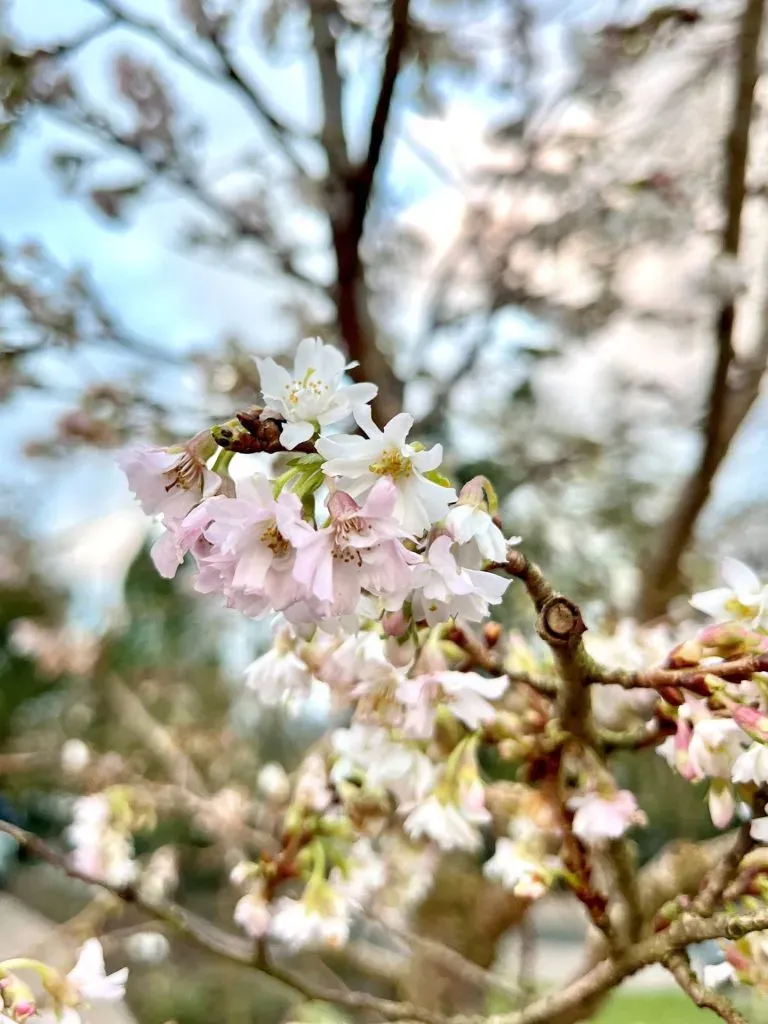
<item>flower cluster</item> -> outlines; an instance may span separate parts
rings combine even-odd
[[[172,577],[188,551],[197,563],[196,589],[221,594],[228,604],[257,619],[279,612],[295,624],[333,629],[411,605],[415,617],[435,623],[457,613],[480,622],[502,598],[509,581],[483,569],[487,563],[506,559],[507,543],[489,511],[486,491],[475,481],[460,495],[437,472],[443,456],[440,444],[428,449],[407,440],[413,418],[401,413],[380,430],[373,422],[368,404],[377,391],[373,385],[345,385],[343,359],[337,351],[313,338],[300,343],[292,375],[269,359],[258,360],[265,400],[259,422],[280,423],[279,444],[288,455],[285,471],[275,478],[263,473],[233,483],[226,468],[233,451],[222,448],[210,467],[217,439],[231,443],[232,428],[202,432],[185,445],[172,449],[141,448],[124,454],[120,463],[147,513],[161,517],[164,532],[152,551],[160,573]],[[327,427],[353,415],[362,435],[324,433]],[[290,456],[295,447],[309,444],[313,450]]]
[[[699,697],[689,694],[675,713],[676,731],[657,750],[680,775],[692,782],[707,781],[710,814],[716,827],[727,828],[740,808],[749,809],[755,791],[768,783],[768,677],[756,672],[749,680],[725,684],[713,674],[708,677],[710,695]],[[726,586],[695,595],[690,601],[693,607],[721,621],[702,630],[696,640],[681,644],[671,655],[678,665],[695,664],[713,669],[727,659],[768,651],[768,620],[763,617],[763,605],[768,599],[768,587],[762,586],[753,571],[734,559],[724,559],[722,573]],[[750,828],[755,839],[768,842],[768,817],[756,816]]]
[[[600,925],[605,898],[593,888],[589,858],[600,859],[646,818],[630,791],[620,789],[606,765],[604,739],[634,730],[640,746],[654,743],[674,768],[691,781],[708,780],[712,821],[724,828],[740,807],[753,816],[754,839],[768,839],[762,787],[768,786],[768,689],[760,673],[730,679],[715,666],[768,649],[768,591],[747,568],[731,560],[725,565],[726,587],[693,597],[693,607],[725,619],[675,647],[671,632],[624,622],[609,643],[596,635],[583,648],[591,682],[600,682],[586,709],[589,743],[562,730],[557,669],[532,651],[524,640],[487,620],[508,588],[520,538],[504,538],[492,485],[479,476],[457,490],[440,472],[443,450],[408,439],[414,421],[402,413],[380,428],[370,415],[375,386],[347,383],[344,357],[315,338],[300,343],[292,372],[267,359],[258,360],[264,403],[174,449],[141,449],[122,457],[129,482],[148,513],[159,516],[163,531],[153,550],[155,565],[170,578],[189,554],[195,587],[254,619],[274,619],[272,646],[246,669],[246,689],[264,704],[300,703],[320,686],[347,722],[311,751],[291,778],[276,765],[265,766],[258,783],[270,814],[280,819],[277,849],[237,864],[230,879],[239,892],[233,918],[250,937],[294,948],[343,945],[362,914],[371,908],[392,921],[425,895],[438,853],[457,850],[483,860],[483,874],[524,900],[537,900],[558,883],[571,887]],[[671,669],[695,666],[697,685],[627,690],[616,676],[600,679],[594,659],[607,651],[631,672],[654,662]],[[229,476],[233,457],[262,454],[251,476]],[[106,846],[103,821],[79,845],[102,852]],[[339,433],[351,418],[357,432]],[[399,892],[397,913],[387,894]]]

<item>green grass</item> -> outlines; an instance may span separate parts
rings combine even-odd
[[[594,1024],[707,1024],[711,1022],[715,1024],[718,1019],[709,1011],[698,1010],[684,995],[672,991],[662,992],[619,994],[612,998],[594,1019]],[[761,1001],[762,1005],[758,1008],[757,1003],[752,1010],[745,1004],[740,1007],[749,1020],[757,1024],[768,1019],[765,1015],[766,1009],[765,1001]]]
[[[594,1018],[595,1024],[706,1024],[707,1014],[697,1008],[683,996],[675,992],[656,993],[618,994],[610,1000],[600,1014]]]

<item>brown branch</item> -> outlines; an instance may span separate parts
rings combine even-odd
[[[598,745],[590,708],[589,685],[594,664],[583,645],[582,636],[586,629],[579,609],[572,601],[555,591],[545,578],[540,568],[529,560],[518,550],[513,550],[503,567],[506,572],[522,581],[538,613],[537,633],[551,648],[563,684],[560,688],[558,713],[564,729],[591,746]]]
[[[391,27],[378,96],[371,124],[366,157],[356,171],[354,177],[354,211],[353,222],[358,241],[362,236],[365,217],[372,191],[377,168],[379,164],[391,111],[394,93],[408,37],[410,0],[392,0]]]
[[[759,654],[740,657],[710,666],[677,669],[655,668],[637,671],[632,671],[621,669],[605,669],[593,661],[590,681],[594,684],[618,685],[628,689],[638,688],[655,689],[674,687],[690,690],[703,696],[710,692],[706,679],[707,675],[734,682],[748,679],[755,673],[768,671],[768,654]]]
[[[317,291],[323,291],[322,286],[314,279],[304,273],[295,262],[294,255],[266,230],[238,214],[237,210],[227,204],[214,195],[199,178],[194,175],[189,167],[182,168],[163,160],[153,159],[134,139],[119,132],[104,118],[80,105],[70,110],[61,106],[49,105],[46,109],[63,122],[79,130],[95,136],[99,141],[134,155],[150,173],[170,183],[224,222],[238,239],[258,241],[283,272],[300,283]]]
[[[681,559],[690,542],[698,517],[707,503],[715,476],[727,453],[732,439],[741,421],[731,423],[724,429],[731,397],[728,379],[734,357],[733,338],[736,311],[735,300],[732,296],[718,310],[715,326],[717,350],[704,429],[703,448],[698,466],[682,488],[678,501],[660,532],[659,542],[647,565],[637,606],[637,618],[644,622],[663,613],[669,600],[679,588]],[[755,88],[759,72],[759,52],[765,5],[764,0],[745,0],[738,40],[737,67],[733,111],[725,148],[724,206],[726,214],[720,250],[727,257],[735,257],[739,252]]]
[[[343,122],[341,77],[337,63],[336,44],[329,22],[336,12],[335,0],[307,0],[323,104],[323,121],[320,135],[328,166],[324,184],[326,205],[330,225],[337,271],[334,298],[340,336],[350,358],[358,364],[351,374],[355,380],[375,382],[379,391],[372,405],[374,417],[384,423],[401,410],[403,387],[376,343],[377,331],[371,312],[365,270],[360,251],[360,244],[374,167],[368,185],[358,179],[358,169],[351,168]],[[388,102],[381,113],[388,112]]]
[[[692,911],[702,916],[708,916],[713,913],[723,895],[735,878],[744,859],[757,844],[751,834],[751,822],[747,821],[739,829],[732,845],[725,856],[719,860],[705,879],[700,891],[692,905]],[[761,817],[765,811],[766,799],[760,792],[753,802],[753,817]]]
[[[290,162],[305,177],[306,172],[290,146],[289,139],[304,134],[284,124],[270,109],[268,104],[253,84],[246,81],[234,64],[221,39],[216,36],[207,38],[220,59],[220,67],[216,68],[199,59],[158,24],[135,13],[124,9],[111,0],[89,0],[110,15],[112,24],[121,23],[151,39],[198,74],[220,85],[229,85],[258,116],[268,128],[273,138]]]
[[[171,926],[185,938],[208,951],[232,961],[253,967],[298,991],[308,999],[330,1002],[352,1008],[372,1010],[388,1020],[419,1021],[425,1024],[446,1024],[444,1015],[426,1011],[409,1003],[392,1001],[360,993],[345,992],[307,984],[281,968],[254,962],[252,942],[224,931],[170,901],[146,902],[134,886],[112,886],[99,879],[74,869],[67,860],[35,835],[0,819],[0,831],[9,835],[31,853],[73,878],[111,893],[122,901],[133,904],[153,918]],[[691,944],[721,938],[736,940],[752,932],[768,930],[768,908],[749,913],[731,914],[724,912],[705,918],[686,913],[662,932],[634,945],[622,953],[618,960],[604,959],[582,977],[561,991],[544,996],[523,1010],[489,1017],[449,1017],[455,1024],[545,1024],[562,1011],[609,990],[645,966],[662,961]]]
[[[355,1009],[371,1010],[387,1020],[406,1019],[431,1024],[445,1024],[445,1018],[439,1014],[430,1013],[408,1003],[382,999],[363,993],[346,992],[334,988],[307,984],[287,970],[255,960],[252,941],[223,930],[178,905],[168,901],[145,901],[135,885],[113,886],[98,878],[73,868],[67,860],[37,836],[6,821],[0,819],[0,831],[10,835],[22,847],[35,856],[61,871],[69,877],[89,885],[96,886],[113,895],[123,902],[134,905],[149,916],[170,926],[183,937],[202,949],[233,962],[246,965],[283,983],[309,1000],[329,1002]]]
[[[664,959],[663,964],[673,976],[680,987],[689,997],[697,1007],[710,1009],[728,1024],[747,1024],[746,1020],[732,1005],[729,1001],[704,985],[696,976],[691,966],[690,961],[686,953],[681,951],[670,955]]]

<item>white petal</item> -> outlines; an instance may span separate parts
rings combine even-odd
[[[281,409],[283,405],[283,391],[291,382],[291,377],[287,370],[280,366],[272,358],[256,358],[259,373],[261,389],[264,397],[276,401]]]
[[[765,843],[768,842],[768,817],[761,817],[753,820],[750,829],[750,833],[753,838],[759,842]]]
[[[89,938],[82,947],[76,965],[69,973],[68,977],[79,985],[91,981],[95,978],[103,978],[105,974],[105,964],[102,946],[97,938]]]
[[[726,557],[722,560],[721,573],[724,582],[736,593],[742,592],[754,594],[760,590],[760,581],[752,569],[737,559]]]
[[[299,444],[310,439],[314,432],[314,427],[310,422],[301,422],[294,423],[287,423],[282,426],[280,439],[285,448],[291,450]]]
[[[715,619],[724,619],[728,617],[726,604],[733,597],[730,588],[717,588],[712,590],[698,593],[692,596],[689,602],[692,607]]]

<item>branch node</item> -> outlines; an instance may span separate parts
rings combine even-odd
[[[577,642],[586,629],[579,607],[568,599],[560,595],[555,595],[545,601],[540,612],[537,624],[537,632],[548,644],[559,647],[572,645]]]

